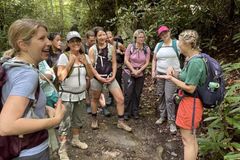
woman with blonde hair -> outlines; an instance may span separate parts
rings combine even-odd
[[[198,128],[199,124],[202,119],[203,109],[203,105],[201,99],[197,95],[196,90],[198,86],[202,86],[205,82],[206,78],[206,68],[205,63],[203,59],[198,57],[198,56],[201,51],[199,47],[199,36],[197,32],[193,30],[184,30],[179,36],[179,45],[181,52],[184,56],[188,57],[187,63],[180,73],[179,78],[175,76],[175,71],[173,67],[169,67],[168,70],[167,75],[158,75],[157,78],[161,78],[166,79],[171,81],[175,84],[183,91],[184,95],[179,105],[176,120],[176,125],[180,127],[180,130],[184,147],[184,160],[196,160],[198,153],[198,145],[196,136],[195,129]]]
[[[125,112],[124,117],[127,121],[131,115],[133,118],[138,119],[139,117],[139,108],[140,98],[142,91],[144,83],[145,75],[144,76],[144,71],[148,65],[150,60],[150,48],[145,44],[145,40],[146,36],[144,31],[141,29],[139,29],[134,32],[133,37],[134,42],[131,44],[129,44],[125,52],[125,55],[124,62],[127,67],[124,69],[123,74],[124,94],[125,102],[124,100],[125,108]]]
[[[45,25],[38,21],[30,19],[21,19],[14,22],[10,27],[8,33],[9,42],[13,50],[15,57],[10,61],[3,64],[7,77],[5,84],[1,87],[1,95],[3,107],[2,106],[0,117],[0,151],[1,149],[0,159],[9,159],[16,158],[21,160],[30,159],[40,159],[45,160],[49,159],[48,148],[48,138],[47,129],[58,125],[64,116],[65,108],[59,99],[56,105],[56,110],[46,106],[46,98],[42,90],[39,85],[39,74],[37,70],[38,63],[48,58],[50,43],[47,37],[47,28]],[[45,118],[47,112],[50,118]],[[6,141],[7,138],[9,143],[1,143]],[[13,66],[17,65],[17,67]]]

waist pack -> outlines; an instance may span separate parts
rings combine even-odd
[[[40,131],[24,135],[23,137],[19,136],[0,136],[0,151],[1,149],[0,156],[0,160],[5,160],[12,159],[19,156],[20,152],[25,149],[29,149],[41,144],[44,141],[48,138],[48,134],[47,130],[42,130]]]

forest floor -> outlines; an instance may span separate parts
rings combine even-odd
[[[80,140],[87,143],[89,147],[87,150],[82,150],[71,146],[69,142],[68,147],[68,151],[69,155],[72,160],[118,160],[183,160],[183,147],[179,131],[174,136],[170,132],[167,123],[165,123],[162,125],[156,125],[155,122],[159,117],[159,114],[157,110],[157,104],[158,100],[155,94],[155,89],[152,81],[150,76],[147,76],[145,80],[144,89],[141,99],[140,110],[140,119],[136,120],[132,119],[126,122],[133,128],[133,132],[131,133],[118,129],[116,125],[117,121],[116,111],[115,107],[109,107],[109,108],[113,115],[108,118],[100,114],[98,115],[100,129],[96,130],[92,130],[90,126],[91,124],[91,115],[87,114],[85,108],[82,109],[82,114],[84,125],[81,131]],[[56,154],[54,160],[58,159]]]

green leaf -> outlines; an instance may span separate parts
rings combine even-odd
[[[240,106],[237,108],[236,108],[229,112],[229,114],[234,114],[232,113],[240,112]]]
[[[213,116],[215,117],[209,117],[204,119],[205,122],[214,120],[220,117],[216,116]]]
[[[236,120],[236,119],[228,117],[226,117],[226,121],[231,125],[239,129],[240,129],[240,125],[239,121]]]
[[[240,143],[234,142],[230,144],[239,151],[240,151]]]
[[[229,153],[228,154],[224,156],[224,160],[239,160],[240,158],[240,153],[231,153],[233,152]]]

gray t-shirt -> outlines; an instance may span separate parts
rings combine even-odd
[[[73,69],[71,73],[68,78],[67,78],[62,82],[60,87],[59,89],[64,91],[61,91],[60,94],[63,101],[67,101],[76,102],[86,98],[85,97],[87,96],[85,95],[86,87],[86,70],[83,64],[77,65],[79,64],[74,64],[73,67]],[[61,66],[66,66],[69,61],[67,56],[65,55],[67,54],[61,54],[58,61],[58,66],[63,65]],[[86,58],[88,62],[89,64],[90,62],[90,60],[88,56],[86,54]]]
[[[165,46],[165,44],[163,44],[161,48],[157,51],[158,46],[157,44],[154,50],[154,54],[156,54],[157,63],[156,66],[157,66],[156,68],[157,72],[166,73],[169,66],[171,66],[175,69],[174,70],[179,72],[181,69],[180,70],[180,65],[179,60],[175,51],[172,46]],[[177,43],[178,45],[178,42]]]
[[[9,67],[9,65],[3,65],[6,70],[7,76],[7,80],[2,89],[2,95],[1,99],[3,103],[6,101],[8,96],[19,96],[28,98],[32,100],[36,100],[35,93],[36,92],[38,85],[39,81],[39,77],[38,72],[34,70],[29,66],[25,65],[26,66],[16,67]],[[41,88],[40,87],[38,99],[35,107],[34,112],[38,117],[43,118],[44,118],[45,114],[46,98]],[[31,149],[26,149],[22,151],[21,150],[20,156],[28,156],[39,153],[46,149],[48,146],[47,140],[44,141],[44,142],[37,146]]]

